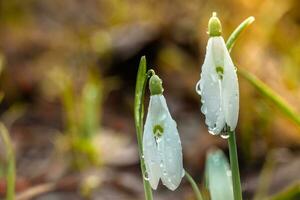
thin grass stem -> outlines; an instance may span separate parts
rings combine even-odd
[[[191,186],[193,190],[197,200],[203,200],[201,193],[196,183],[192,177],[189,173],[185,171],[185,175],[187,179],[191,185]]]
[[[13,146],[11,142],[10,137],[8,131],[5,126],[1,123],[0,124],[0,134],[2,139],[5,146],[6,153],[7,159],[7,165],[6,169],[7,173],[6,179],[7,183],[6,196],[6,200],[14,200],[15,198],[15,178],[16,174],[15,169],[15,160]]]

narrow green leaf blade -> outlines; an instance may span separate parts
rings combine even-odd
[[[145,56],[142,56],[140,62],[139,67],[137,75],[136,85],[135,94],[135,101],[134,108],[135,122],[138,135],[138,139],[142,139],[141,138],[142,135],[139,133],[142,133],[144,109],[143,103],[145,90],[146,80],[146,75],[147,77],[146,70],[146,60]]]
[[[275,104],[280,111],[287,117],[300,127],[300,116],[291,105],[290,105],[279,95],[267,85],[257,78],[256,76],[241,68],[241,69],[238,70],[238,74],[242,76],[244,78],[259,91],[262,95]]]
[[[208,152],[206,160],[206,166],[205,170],[206,184],[210,193],[211,200],[234,200],[233,189],[232,181],[231,172],[227,159],[224,154],[221,150],[214,150],[209,152]]]
[[[151,200],[153,199],[151,186],[150,186],[149,182],[144,179],[146,172],[144,160],[142,154],[142,142],[143,126],[144,106],[143,104],[144,100],[144,96],[147,79],[146,68],[147,68],[146,64],[146,60],[145,56],[143,56],[140,61],[139,67],[137,75],[136,84],[135,94],[134,111],[135,123],[136,127],[137,137],[138,147],[140,160],[140,164],[143,178],[144,189],[145,195],[146,200]]]
[[[242,22],[232,33],[228,39],[226,43],[227,48],[230,53],[237,39],[244,29],[246,29],[251,23],[252,25],[252,21],[253,23],[255,19],[252,15],[251,17],[249,17]]]
[[[267,85],[265,84],[254,75],[247,71],[241,68],[237,70],[238,74],[244,78],[252,85],[265,97],[275,104],[283,114],[299,126],[300,126],[300,114],[279,95],[272,89]],[[228,39],[226,43],[227,48],[229,52],[231,51],[237,39],[240,35],[243,30],[245,29],[255,20],[254,17],[249,17],[240,24],[232,33]]]

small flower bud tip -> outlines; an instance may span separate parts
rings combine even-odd
[[[151,95],[156,95],[161,94],[163,93],[162,80],[156,75],[154,75],[150,78],[149,83],[149,87]]]
[[[208,25],[208,32],[209,36],[213,37],[220,36],[221,36],[222,28],[221,23],[218,17],[217,18],[217,14],[218,13],[214,12],[213,11],[212,16],[209,20]]]

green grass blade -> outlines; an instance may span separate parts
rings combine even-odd
[[[142,156],[142,141],[143,127],[144,107],[144,103],[143,105],[144,99],[145,90],[147,79],[146,68],[147,68],[146,64],[146,60],[145,56],[143,56],[140,61],[136,82],[135,96],[134,107],[134,114],[137,137],[138,147],[139,152],[141,169],[143,177],[143,180],[145,195],[146,200],[151,200],[153,199],[151,186],[150,186],[149,182],[145,180],[145,174],[146,172],[144,160]]]
[[[265,84],[254,75],[247,71],[241,68],[238,69],[238,74],[244,78],[253,86],[265,97],[275,104],[279,109],[282,113],[295,123],[300,126],[300,116],[291,105],[288,104],[284,99],[268,86]],[[226,43],[227,48],[229,52],[231,51],[237,39],[243,30],[247,28],[254,20],[254,17],[249,17],[240,24],[232,33]]]
[[[9,134],[5,126],[1,123],[0,124],[0,134],[2,139],[5,146],[6,154],[7,158],[6,175],[7,184],[6,195],[6,200],[14,200],[15,198],[15,175],[16,177],[15,168],[15,159],[13,147],[11,142]]]
[[[251,23],[252,25],[252,21],[253,23],[255,19],[253,16],[249,17],[242,22],[232,33],[228,39],[226,43],[227,48],[230,53],[237,39],[240,35],[244,29],[246,29]]]
[[[238,71],[239,75],[240,75],[248,81],[253,86],[265,97],[276,105],[279,110],[287,117],[299,126],[300,126],[300,118],[299,114],[295,111],[293,107],[290,105],[279,95],[268,86],[260,80],[254,75],[241,68]]]
[[[185,171],[185,175],[187,179],[190,183],[195,195],[197,200],[203,200],[201,193],[196,183],[192,177],[189,173]]]

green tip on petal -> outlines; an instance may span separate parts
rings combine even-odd
[[[162,81],[157,75],[153,75],[153,77],[152,75],[149,82],[149,86],[151,95],[158,95],[163,93]]]
[[[221,36],[222,30],[221,22],[220,21],[218,17],[217,16],[216,12],[213,12],[211,17],[208,23],[208,33],[210,37],[212,37]]]

